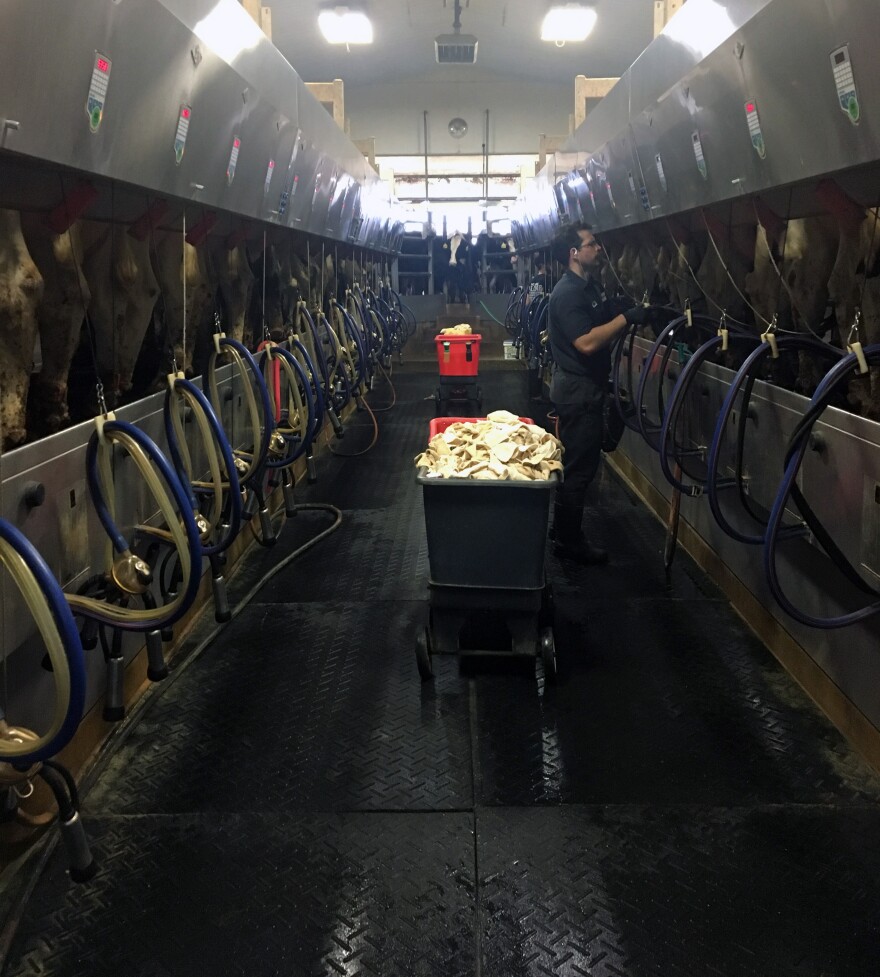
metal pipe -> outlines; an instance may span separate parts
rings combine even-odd
[[[489,185],[489,140],[490,136],[489,109],[485,109],[485,133],[484,156],[484,197],[487,201],[488,207]]]
[[[423,115],[424,158],[425,188],[425,196],[426,202],[429,198],[429,174],[428,151],[428,111],[424,109]]]

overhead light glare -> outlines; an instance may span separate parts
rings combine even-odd
[[[597,19],[595,8],[578,4],[566,4],[559,6],[553,6],[547,13],[542,24],[541,39],[545,41],[552,41],[561,44],[568,42],[583,42],[593,29]]]
[[[352,10],[344,6],[340,6],[323,10],[318,15],[318,25],[325,39],[331,44],[368,44],[373,42],[373,30],[371,22],[365,13],[361,11]]]

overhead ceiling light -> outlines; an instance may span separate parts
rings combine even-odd
[[[572,3],[553,7],[547,12],[542,24],[541,39],[545,41],[553,41],[560,45],[568,41],[577,42],[585,40],[595,25],[597,18],[597,13],[593,7]]]
[[[373,42],[373,31],[371,22],[363,11],[352,10],[344,6],[337,6],[332,8],[321,10],[318,17],[318,25],[324,37],[329,43],[338,44],[368,44]]]

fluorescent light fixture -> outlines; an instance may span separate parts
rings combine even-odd
[[[553,6],[547,13],[542,24],[541,39],[545,41],[552,41],[558,44],[569,42],[579,42],[585,40],[592,30],[597,20],[597,14],[594,8],[577,4],[567,4],[560,6]]]
[[[318,25],[324,37],[329,43],[338,44],[368,44],[373,42],[373,31],[371,22],[363,11],[352,10],[344,6],[338,6],[333,8],[321,10],[318,17]]]
[[[227,7],[216,6],[213,11],[196,24],[193,30],[197,37],[215,53],[231,65],[243,52],[257,47],[261,40],[265,42],[265,36],[259,26],[249,17],[231,16]]]

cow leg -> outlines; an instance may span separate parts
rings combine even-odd
[[[18,212],[0,209],[0,427],[4,451],[24,443],[27,435],[25,424],[28,387],[33,364],[33,353],[37,327],[37,311],[42,292],[43,284],[39,271],[30,256],[23,237]]]
[[[70,423],[68,403],[68,377],[72,360],[78,344],[90,294],[80,263],[83,251],[78,225],[74,224],[67,232],[56,236],[37,215],[22,215],[22,229],[28,249],[43,278],[45,285],[38,313],[42,360],[42,371],[33,377],[30,395],[29,426],[35,436],[45,436],[59,431]]]
[[[217,279],[217,285],[226,317],[226,332],[237,340],[242,342],[245,332],[245,316],[248,306],[254,281],[254,275],[247,260],[245,248],[241,245],[229,250],[223,242],[212,242],[211,247],[211,256]]]
[[[193,345],[196,339],[197,326],[209,302],[211,295],[198,250],[190,244],[184,242],[175,234],[166,236],[153,248],[154,270],[164,302],[165,312],[165,332],[163,343],[166,355],[163,359],[162,374],[170,371],[171,365],[168,359],[172,352],[179,370],[191,373]],[[183,348],[184,330],[184,315],[186,315],[186,356]],[[184,275],[186,279],[186,307],[184,310]]]
[[[121,393],[128,393],[131,389],[134,370],[155,308],[159,293],[158,285],[152,265],[149,239],[142,242],[133,239],[128,236],[128,246],[131,259],[130,274],[127,283],[127,295],[124,328],[117,338],[117,366],[118,388]]]

